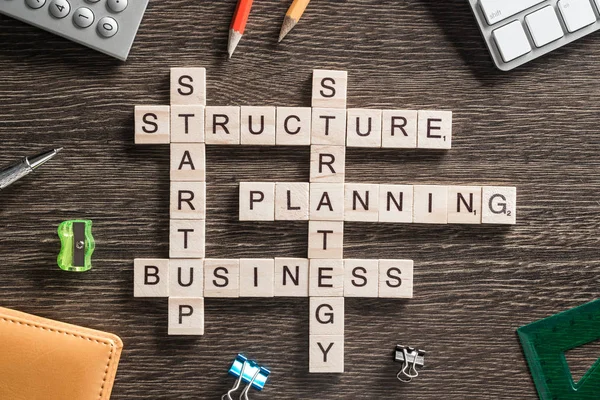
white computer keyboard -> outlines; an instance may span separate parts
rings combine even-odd
[[[149,0],[0,0],[0,14],[4,14],[46,30],[122,60],[126,60],[147,6]]]
[[[496,66],[503,71],[508,71],[593,32],[600,29],[600,0],[469,0],[486,42]]]

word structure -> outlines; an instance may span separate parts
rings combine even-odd
[[[135,144],[171,144],[170,259],[135,259],[134,264],[134,297],[169,297],[169,335],[202,335],[204,331],[204,298],[273,297],[309,297],[309,370],[313,373],[344,373],[344,297],[413,298],[413,261],[397,259],[343,259],[343,225],[345,221],[364,221],[388,223],[409,223],[514,224],[516,220],[516,188],[506,187],[407,185],[378,185],[345,183],[345,147],[450,149],[452,138],[452,112],[432,111],[346,109],[347,72],[314,70],[312,107],[282,107],[206,106],[206,72],[204,68],[172,68],[171,73],[171,106],[135,106]],[[240,182],[239,219],[245,221],[309,220],[309,246],[306,258],[242,259],[205,259],[206,182],[205,175],[205,145],[278,145],[311,147],[310,182]]]

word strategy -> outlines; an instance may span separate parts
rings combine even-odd
[[[413,298],[413,261],[400,259],[343,259],[344,222],[351,221],[386,223],[465,224],[516,224],[516,188],[512,187],[345,183],[345,155],[347,147],[450,149],[452,141],[452,113],[448,111],[431,111],[346,109],[347,73],[342,71],[314,70],[312,107],[280,107],[206,106],[206,72],[204,68],[172,68],[171,73],[171,106],[136,106],[135,111],[135,144],[171,144],[170,259],[135,259],[134,264],[134,297],[169,297],[169,335],[202,335],[204,331],[204,298],[259,297],[309,297],[309,371],[313,373],[344,373],[344,297]],[[205,259],[206,182],[205,177],[205,145],[219,145],[265,145],[310,146],[310,182],[239,182],[239,220],[244,221],[309,221],[307,258],[243,259]]]

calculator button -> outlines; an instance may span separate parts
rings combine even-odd
[[[93,13],[89,8],[81,7],[74,12],[73,19],[75,25],[81,28],[86,28],[92,25],[94,21],[95,17]]]
[[[109,38],[113,36],[117,33],[118,29],[118,25],[116,20],[110,17],[104,17],[99,21],[97,29],[99,34],[105,38]]]
[[[596,17],[589,0],[559,0],[558,5],[568,31],[572,33],[596,22]]]
[[[113,12],[118,13],[122,12],[123,11],[127,8],[128,4],[128,0],[108,0],[107,3],[108,9]]]
[[[66,17],[70,12],[71,7],[69,2],[66,0],[52,0],[49,7],[50,12],[53,17],[60,19]]]
[[[547,6],[524,17],[535,44],[539,48],[563,37],[564,33],[557,15],[552,6]]]
[[[44,6],[46,2],[46,0],[25,0],[25,1],[27,5],[28,6],[33,9],[38,9]]]
[[[505,62],[509,62],[532,51],[532,49],[522,25],[520,21],[515,21],[493,31],[493,35],[496,43],[504,61]]]
[[[101,0],[85,0],[89,3],[97,3]]]

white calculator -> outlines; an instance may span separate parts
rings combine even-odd
[[[130,50],[149,0],[0,0],[0,13],[4,14],[43,29],[124,61],[127,59]]]
[[[593,32],[600,29],[600,0],[469,0],[486,42],[496,66],[506,72]]]

